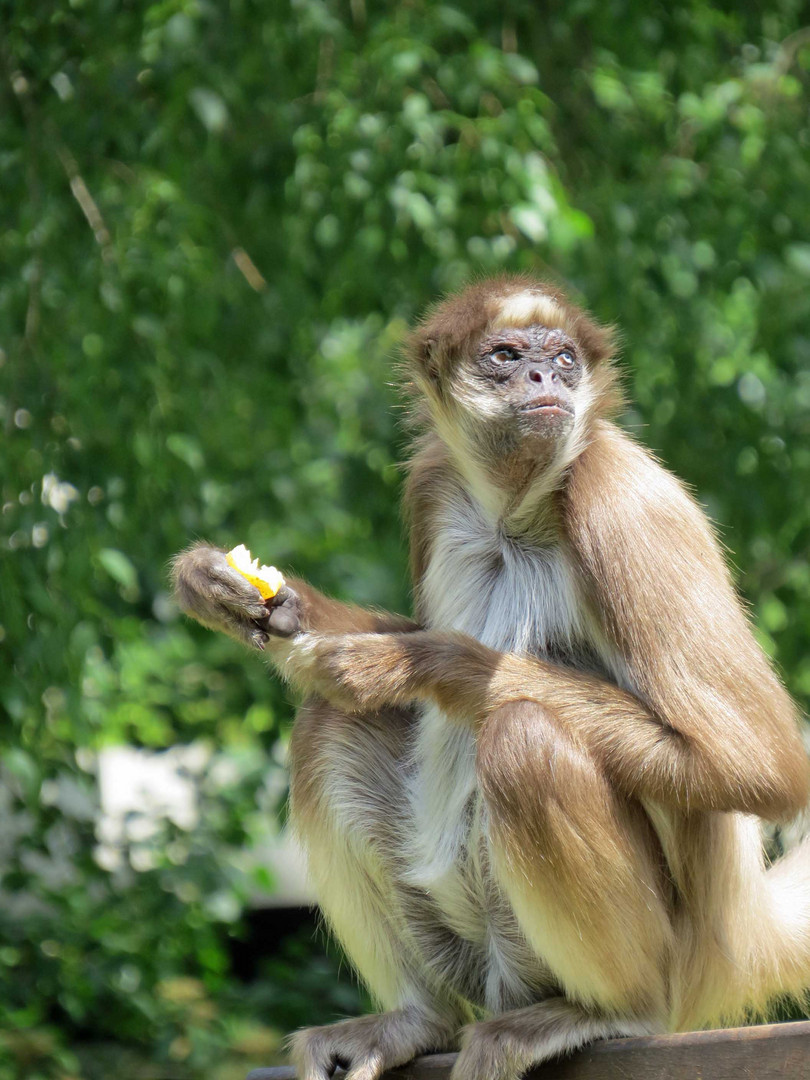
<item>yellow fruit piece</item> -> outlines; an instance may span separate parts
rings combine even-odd
[[[230,566],[238,572],[251,584],[258,589],[263,599],[267,600],[275,596],[286,582],[283,576],[275,567],[259,564],[258,558],[252,559],[250,551],[243,545],[239,545],[226,554],[226,560]]]

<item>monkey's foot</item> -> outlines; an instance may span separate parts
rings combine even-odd
[[[567,1054],[595,1040],[620,1036],[649,1034],[656,1026],[636,1020],[621,1020],[595,1014],[572,1002],[559,998],[545,1001],[529,1007],[505,1013],[493,1019],[469,1025],[461,1034],[461,1049],[451,1072],[451,1080],[519,1080],[529,1069],[555,1057]]]
[[[507,1029],[498,1021],[486,1021],[466,1027],[462,1036],[462,1046],[451,1074],[451,1080],[518,1080],[529,1067],[541,1059],[542,1053],[537,1045],[529,1045],[514,1032]]]
[[[329,1080],[337,1064],[347,1070],[346,1080],[376,1080],[388,1069],[404,1064],[420,1054],[453,1048],[455,1024],[424,1013],[414,1008],[404,1009],[346,1020],[332,1025],[303,1029],[290,1037],[290,1052],[299,1080]]]

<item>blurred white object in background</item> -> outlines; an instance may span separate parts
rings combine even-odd
[[[134,870],[148,870],[152,864],[153,852],[144,844],[158,833],[163,822],[168,820],[182,830],[192,832],[199,823],[199,785],[203,776],[227,783],[230,777],[230,762],[215,757],[209,744],[198,742],[157,752],[126,746],[107,747],[99,752],[97,760],[101,810],[96,829],[98,840],[95,856],[99,865],[113,872],[122,866],[124,845],[130,845],[129,858]],[[273,892],[255,891],[252,902],[258,907],[294,907],[312,905],[313,897],[307,882],[302,852],[289,831],[280,827],[272,814],[268,814],[266,830],[250,849],[238,853],[238,866],[247,874],[256,866],[266,867],[273,879]]]

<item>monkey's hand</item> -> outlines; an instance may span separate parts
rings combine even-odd
[[[273,638],[289,638],[300,630],[300,605],[298,595],[286,585],[270,600],[264,601],[256,587],[248,583],[243,576],[226,562],[226,551],[199,542],[176,557],[172,565],[172,576],[176,600],[182,609],[207,627],[224,632],[239,641],[262,651]]]
[[[410,631],[399,633],[300,634],[292,644],[283,665],[285,676],[301,689],[314,692],[348,711],[363,711],[408,704],[418,699],[433,699],[442,707],[472,717],[489,704],[489,689],[501,655],[464,635],[451,632]]]
[[[314,692],[349,712],[363,711],[410,701],[408,673],[411,669],[412,651],[408,638],[418,638],[419,634],[375,634],[371,633],[325,634],[306,633],[299,636],[290,648],[283,666],[284,675],[296,686],[308,692]]]

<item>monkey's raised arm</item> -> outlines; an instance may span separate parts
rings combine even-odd
[[[196,543],[173,559],[172,574],[175,596],[180,607],[188,614],[209,628],[221,631],[241,642],[262,649],[273,638],[288,638],[303,629],[323,633],[353,633],[406,632],[417,629],[417,624],[405,617],[343,603],[327,597],[301,579],[290,577],[272,604],[265,605],[255,588],[226,563],[225,550],[203,543]]]

